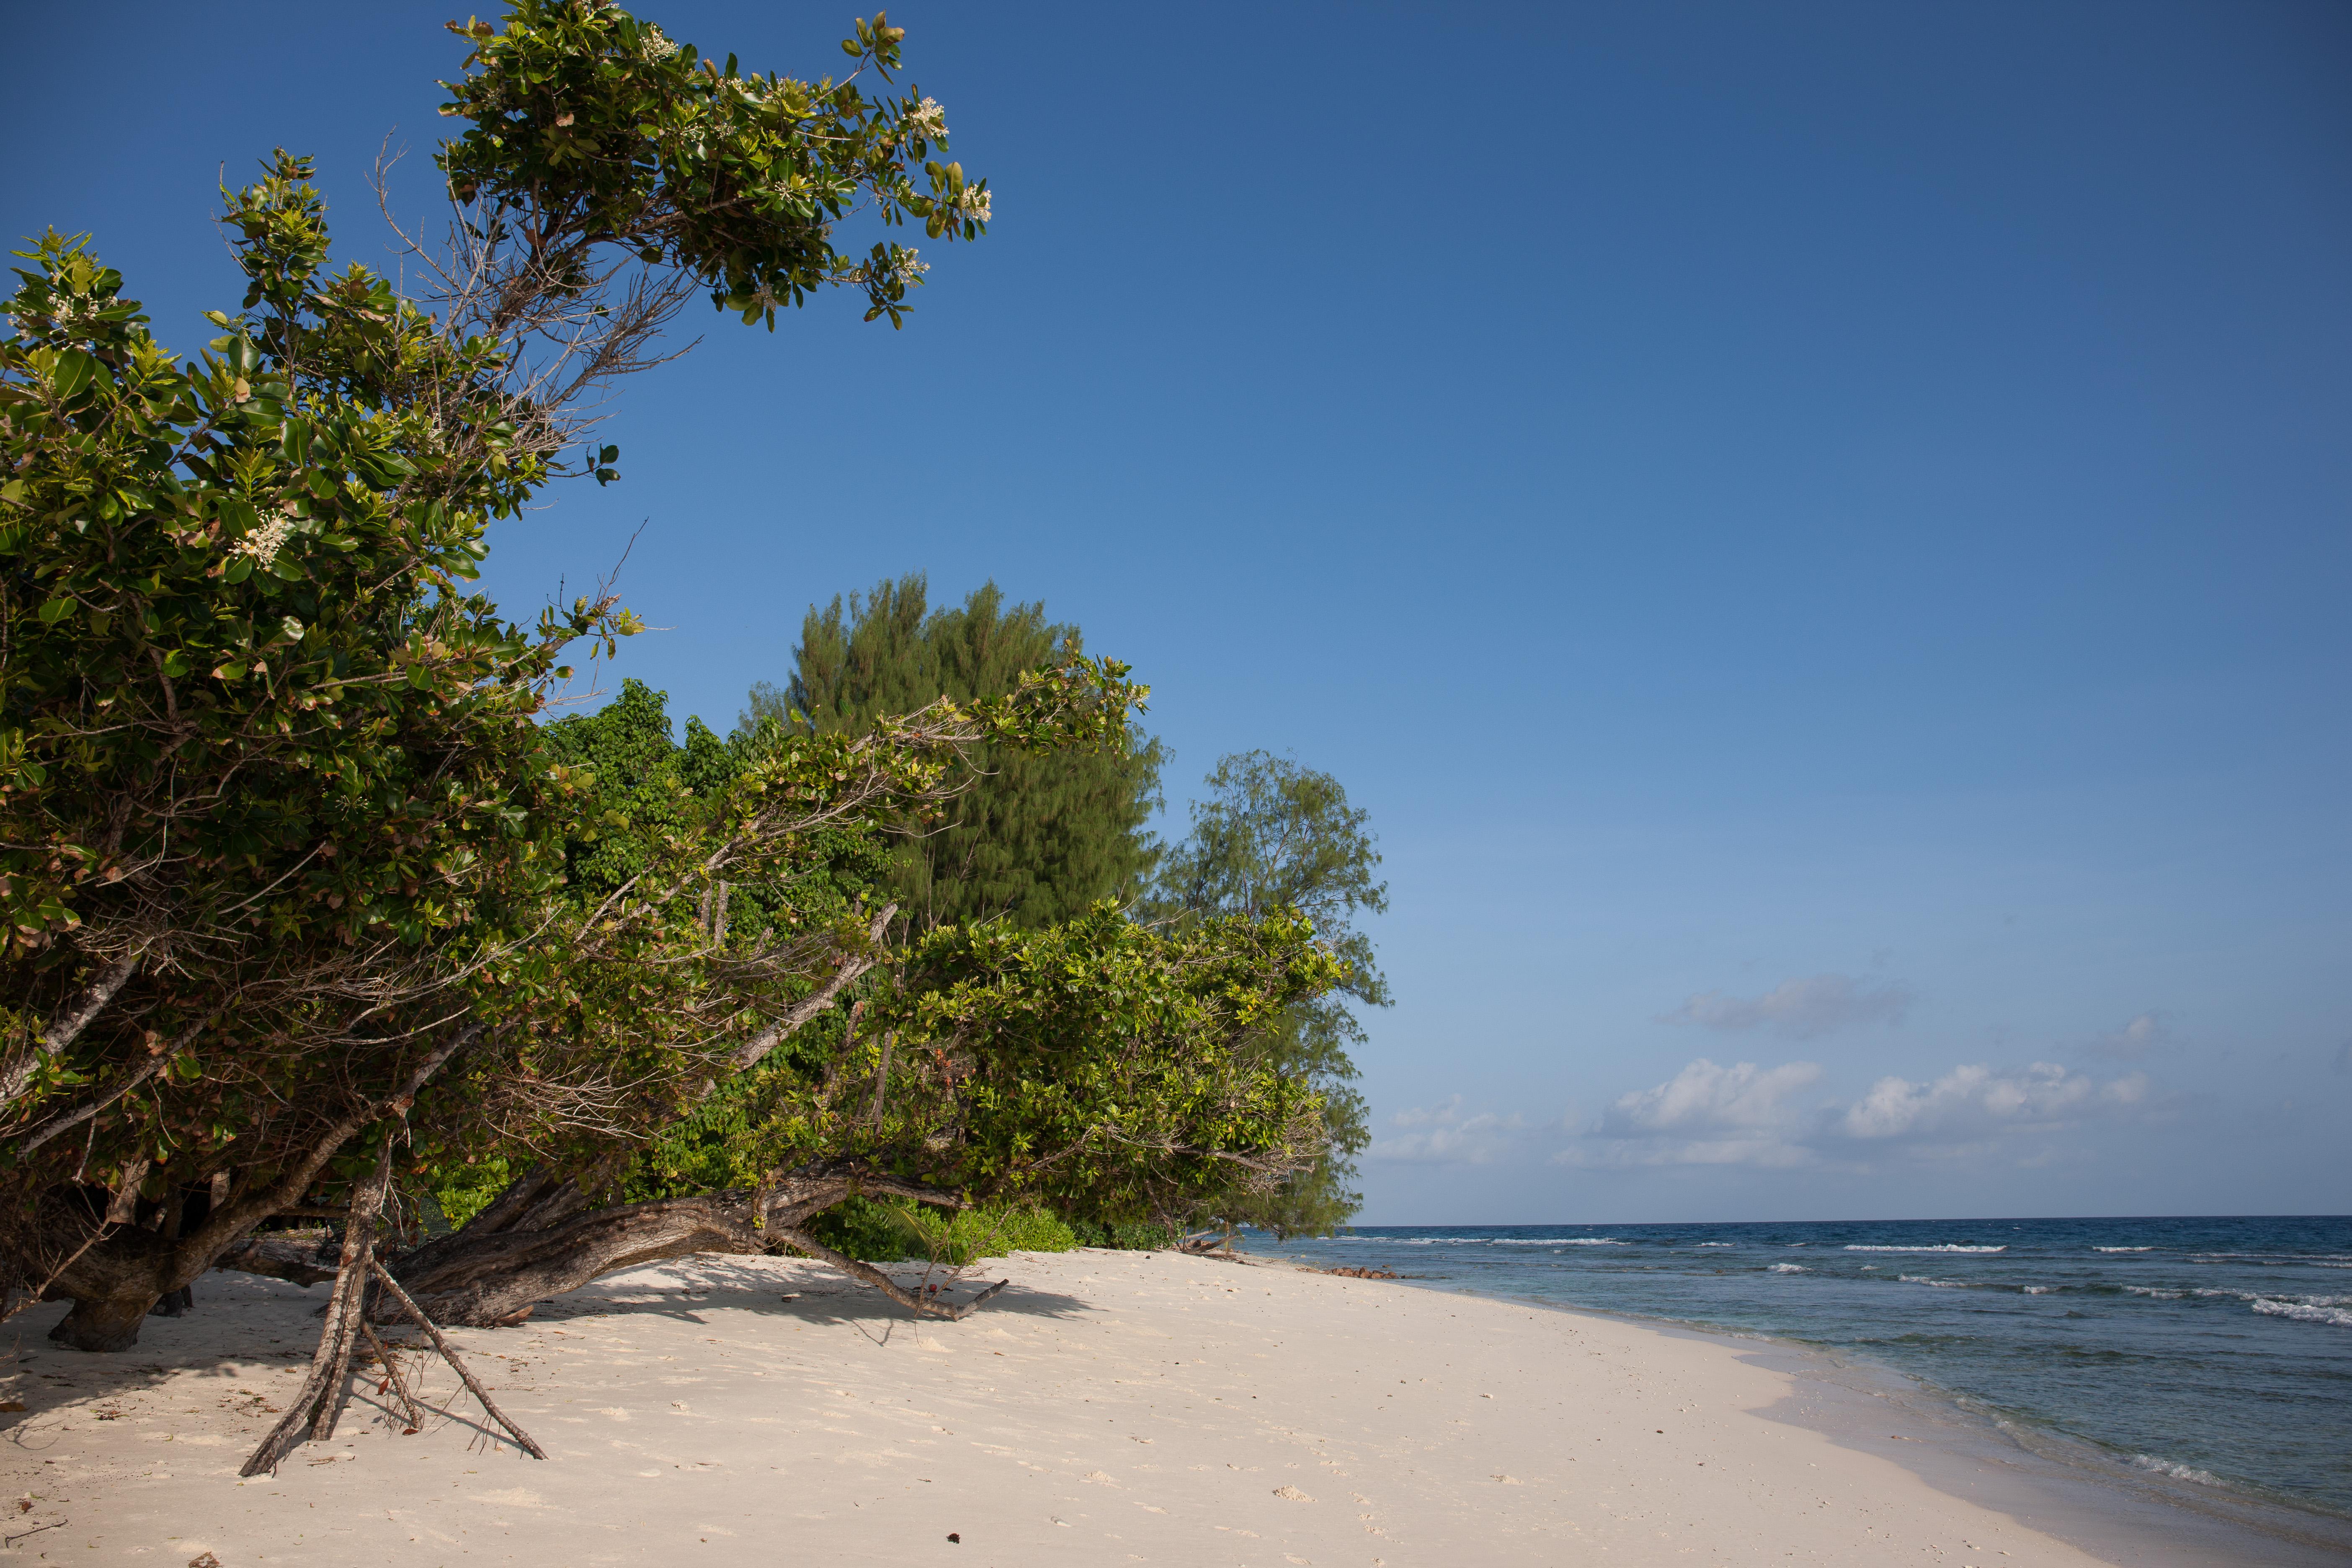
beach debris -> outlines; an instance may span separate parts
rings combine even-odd
[[[189,1562],[188,1568],[222,1568],[219,1560],[211,1551],[205,1551]]]
[[[961,1543],[961,1537],[959,1532],[949,1532],[946,1537],[947,1541],[955,1543]]]
[[[419,1327],[489,1415],[524,1451],[543,1461],[545,1451],[500,1410],[456,1351],[375,1255],[375,1231],[391,1177],[392,1137],[387,1134],[374,1169],[353,1194],[343,1233],[341,1258],[310,1372],[283,1417],[248,1458],[239,1473],[248,1478],[274,1471],[305,1434],[313,1441],[330,1440],[350,1395],[354,1353],[362,1337],[385,1369],[380,1393],[395,1385],[411,1432],[421,1428],[424,1410],[410,1393],[390,1352],[365,1321],[372,1284],[380,1284]]]
[[[1361,1266],[1342,1266],[1325,1268],[1312,1268],[1302,1266],[1300,1271],[1313,1272],[1328,1275],[1367,1279],[1395,1279],[1401,1278],[1394,1271],[1385,1268],[1376,1268]]]
[[[370,1259],[380,1281],[428,1337],[487,1413],[515,1439],[517,1445],[534,1458],[544,1460],[547,1457],[539,1445],[496,1405],[491,1397],[436,1326],[379,1260]]]
[[[1311,1497],[1294,1486],[1286,1485],[1273,1489],[1273,1495],[1291,1500],[1301,1501],[1310,1501],[1314,1500]]]

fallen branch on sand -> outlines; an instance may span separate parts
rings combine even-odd
[[[835,1251],[795,1230],[775,1228],[772,1233],[779,1240],[882,1291],[886,1296],[917,1314],[960,1321],[1010,1285],[1009,1278],[983,1289],[968,1301],[951,1307],[928,1300],[901,1288],[881,1269]]]

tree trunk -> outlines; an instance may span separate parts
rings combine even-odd
[[[69,1312],[49,1332],[49,1337],[74,1350],[88,1352],[121,1352],[133,1347],[147,1314],[157,1297],[141,1298],[135,1294],[127,1297],[76,1298]]]
[[[134,1345],[140,1325],[160,1300],[183,1289],[236,1248],[267,1256],[267,1245],[247,1240],[256,1226],[295,1205],[349,1138],[389,1110],[405,1110],[424,1083],[456,1054],[482,1035],[483,1026],[474,1023],[456,1031],[421,1061],[393,1096],[359,1105],[320,1132],[318,1143],[292,1166],[239,1194],[223,1193],[217,1203],[210,1174],[198,1184],[168,1189],[163,1200],[188,1213],[201,1204],[204,1216],[169,1237],[132,1223],[117,1225],[90,1245],[92,1209],[89,1188],[59,1187],[45,1196],[34,1214],[9,1226],[8,1253],[68,1259],[48,1279],[47,1296],[70,1298],[76,1304],[50,1336],[77,1350],[121,1352]],[[126,1178],[122,1193],[135,1196],[135,1182]]]
[[[537,1302],[578,1288],[599,1277],[668,1258],[701,1254],[758,1254],[778,1245],[776,1231],[796,1226],[855,1192],[892,1194],[950,1206],[962,1206],[950,1194],[863,1170],[851,1162],[825,1162],[801,1168],[756,1191],[739,1190],[572,1213],[563,1190],[572,1186],[533,1173],[514,1184],[526,1190],[515,1205],[503,1195],[466,1228],[388,1262],[388,1268],[437,1323],[484,1328],[514,1321]],[[528,1210],[568,1215],[537,1229],[507,1228],[500,1222]],[[379,1306],[378,1321],[394,1321],[394,1315]]]

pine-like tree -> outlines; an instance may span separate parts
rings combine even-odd
[[[1038,756],[997,750],[982,756],[983,776],[950,805],[946,822],[909,829],[889,888],[914,931],[996,921],[1032,930],[1080,916],[1100,900],[1138,897],[1153,873],[1160,850],[1145,826],[1159,805],[1162,746],[1131,724],[1126,749]],[[926,577],[916,573],[808,612],[788,688],[761,682],[751,689],[743,728],[769,716],[821,733],[864,731],[878,716],[913,711],[942,695],[962,700],[1011,691],[1023,670],[1066,663],[1084,650],[1078,626],[1048,622],[1042,603],[1012,604],[992,582],[971,593],[959,608],[930,609]]]

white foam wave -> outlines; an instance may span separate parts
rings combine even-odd
[[[1724,1242],[1717,1242],[1710,1241],[1696,1245],[1700,1247],[1729,1247],[1735,1246],[1735,1244]]]
[[[2161,1300],[2180,1300],[2186,1293],[2180,1290],[2140,1286],[2125,1286],[2126,1292]]]
[[[2131,1462],[2138,1468],[2173,1479],[2218,1487],[2224,1485],[2218,1478],[2206,1471],[2147,1455],[2135,1455]]]
[[[1769,1271],[1784,1274],[1802,1273],[1810,1271],[1802,1265],[1783,1262],[1771,1265]]]
[[[2156,1249],[2152,1247],[2143,1246],[2134,1247],[2094,1247],[2092,1250],[2101,1253],[2141,1253]]]
[[[1580,1237],[1571,1238],[1527,1239],[1523,1238],[1496,1238],[1492,1244],[1505,1246],[1540,1246],[1547,1247],[1568,1246],[1633,1245],[1615,1238],[1600,1238]]]
[[[1952,1289],[1966,1288],[1964,1282],[1935,1279],[1931,1278],[1906,1275],[1897,1275],[1900,1281],[1925,1285],[1935,1288]]]
[[[2006,1246],[1985,1246],[1957,1244],[1946,1244],[1931,1246],[1889,1246],[1849,1244],[1843,1249],[1847,1251],[1875,1253],[1936,1253],[1997,1254],[2006,1251]]]
[[[2022,1293],[2029,1295],[2037,1295],[2050,1293],[2059,1289],[2058,1287],[2040,1285],[2029,1285],[2021,1288]]]
[[[2352,1329],[2352,1311],[2338,1307],[2308,1305],[2305,1303],[2257,1297],[2249,1303],[2256,1313],[2289,1318],[2297,1321],[2321,1323]]]

